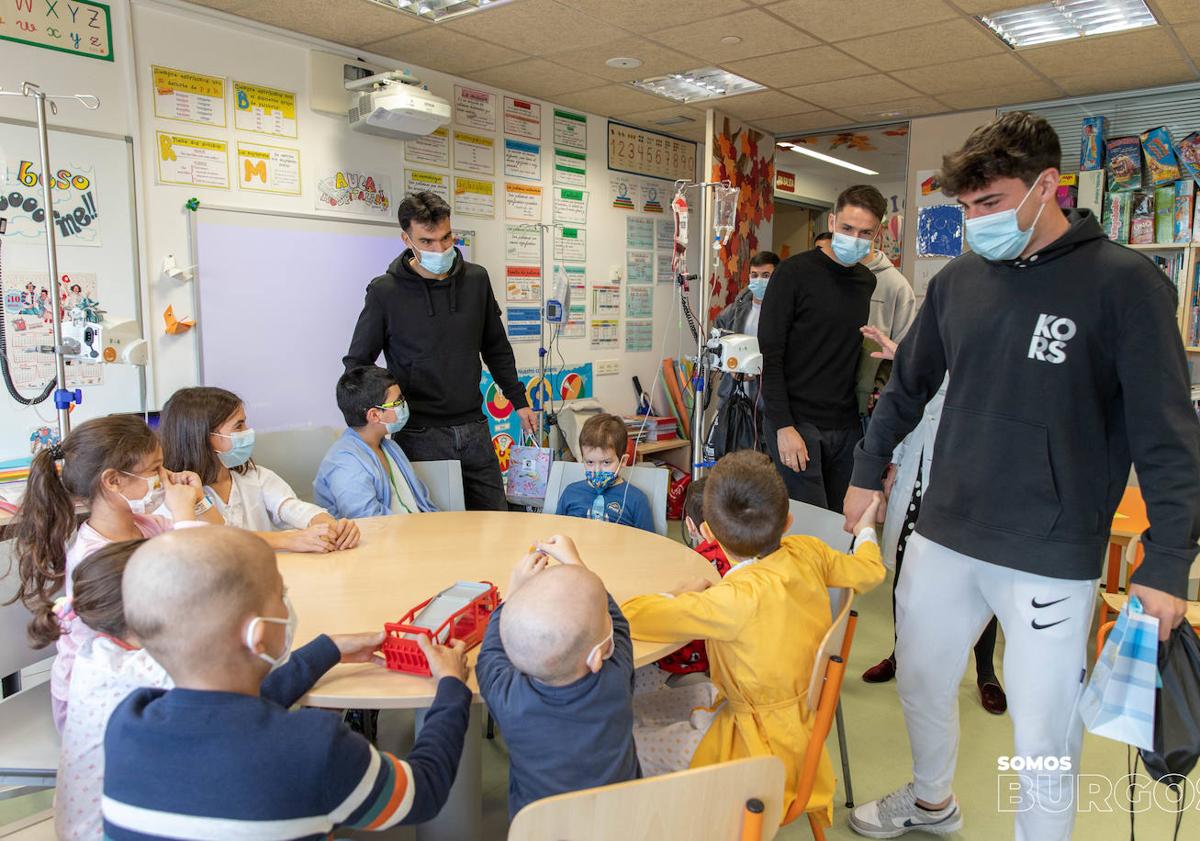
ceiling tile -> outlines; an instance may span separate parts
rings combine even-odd
[[[703,128],[706,118],[705,110],[684,105],[660,108],[646,111],[627,113],[614,118],[628,123],[670,133],[698,124]],[[675,116],[683,116],[691,118],[693,122],[674,126],[657,126],[657,121],[670,118]]]
[[[1188,63],[1180,61],[1167,63],[1161,62],[1140,67],[1134,72],[1118,69],[1095,70],[1083,75],[1058,77],[1056,81],[1068,94],[1073,96],[1112,92],[1186,82],[1193,82],[1197,80],[1197,73]]]
[[[1164,21],[1175,23],[1194,21],[1200,21],[1200,4],[1193,0],[1149,0],[1149,4],[1160,22]]]
[[[1050,46],[1019,50],[1020,57],[1053,79],[1059,76],[1081,76],[1089,69],[1102,74],[1113,70],[1144,66],[1160,61],[1170,63],[1181,59],[1180,54],[1166,30],[1160,27],[1058,43]],[[1130,83],[1126,88],[1138,86]]]
[[[941,94],[937,98],[950,107],[960,110],[965,110],[1048,100],[1061,97],[1063,92],[1053,84],[1043,81],[1035,81],[1020,84],[992,87],[971,91],[958,91]]]
[[[741,95],[714,101],[710,104],[714,108],[742,118],[751,120],[800,113],[806,111],[820,110],[815,106],[779,91],[770,90],[761,92]]]
[[[877,0],[786,0],[769,6],[765,9],[799,28],[823,40],[831,42],[890,32],[957,17],[957,11],[942,0],[905,0],[901,2],[882,3]]]
[[[524,52],[538,54],[590,47],[596,44],[617,39],[626,33],[599,19],[560,5],[552,0],[522,0],[448,21],[439,26],[476,38],[499,44],[519,44]]]
[[[835,127],[844,125],[853,121],[840,114],[828,111],[816,111],[807,113],[757,120],[756,125],[761,128],[771,132],[777,136],[806,132]]]
[[[853,106],[839,107],[838,111],[856,120],[865,122],[881,119],[902,119],[929,114],[946,112],[951,109],[932,97],[915,97]]]
[[[927,94],[936,95],[952,91],[980,90],[992,85],[1003,86],[1040,80],[1037,74],[1013,55],[998,54],[927,67],[894,71],[892,76]]]
[[[572,70],[540,58],[532,58],[505,65],[469,72],[473,79],[513,92],[536,97],[551,98],[559,94],[607,85],[606,80]]]
[[[1009,10],[1032,4],[1030,0],[949,0],[964,12],[973,15],[980,15],[1003,10]]]
[[[837,108],[841,110],[840,106],[860,105],[870,103],[917,96],[919,92],[883,74],[875,74],[853,78],[791,87],[786,89],[787,93],[806,100],[824,108]]]
[[[819,46],[805,49],[798,49],[778,54],[722,63],[724,68],[769,87],[782,88],[805,82],[817,82],[863,75],[871,72],[872,68],[830,46]]]
[[[817,45],[817,41],[783,24],[777,19],[756,8],[745,11],[666,29],[653,33],[653,39],[677,50],[703,59],[699,66],[728,63],[739,59],[779,52],[782,47],[797,48]],[[740,43],[731,45],[721,43],[721,39],[730,36],[741,37]]]
[[[892,70],[927,65],[933,56],[946,62],[1009,50],[1000,40],[990,35],[976,22],[960,19],[932,24],[918,28],[842,42],[838,46],[850,54],[882,70]]]
[[[447,29],[440,24],[423,31],[399,36],[367,45],[370,51],[423,67],[451,74],[468,72],[498,65],[508,64],[527,57],[513,50],[475,39]]]
[[[563,94],[558,97],[562,104],[574,107],[600,115],[606,115],[644,111],[662,107],[666,101],[659,97],[643,93],[625,85],[611,84],[599,88]]]
[[[1193,60],[1200,64],[1200,22],[1172,27],[1175,33]]]
[[[675,25],[705,20],[746,9],[748,4],[742,0],[692,0],[688,3],[677,0],[557,0],[561,4],[614,23],[632,32],[649,32]]]
[[[237,11],[239,15],[288,30],[351,46],[360,46],[394,36],[419,30],[433,30],[433,25],[385,8],[368,0],[344,0],[336,5],[323,0],[259,0]]]
[[[612,81],[629,81],[696,69],[700,66],[695,58],[662,46],[643,38],[632,36],[597,45],[583,51],[575,50],[547,55],[548,59],[564,66]],[[610,67],[604,63],[612,57],[627,57],[640,59],[642,63],[638,68],[624,70]]]

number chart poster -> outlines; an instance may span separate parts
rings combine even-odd
[[[530,406],[536,412],[540,412],[549,400],[552,390],[554,401],[590,398],[593,392],[593,364],[588,363],[580,365],[547,369],[546,381],[541,380],[538,368],[519,368],[517,374],[526,391],[526,396]],[[484,369],[480,385],[483,402],[483,409],[488,421],[493,444],[503,472],[508,470],[510,448],[521,439],[520,421],[514,406],[505,396],[488,371]]]

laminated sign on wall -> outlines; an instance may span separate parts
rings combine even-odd
[[[52,173],[50,182],[56,227],[56,239],[59,245],[101,245],[101,219],[96,194],[94,165],[88,163],[70,163]],[[0,185],[0,214],[8,219],[6,238],[32,242],[45,239],[44,219],[45,213],[42,204],[42,180],[40,170],[32,161],[16,158],[9,161]]]
[[[338,212],[388,215],[392,204],[392,193],[389,176],[348,169],[339,169],[318,178],[316,193],[316,209],[339,211]]]

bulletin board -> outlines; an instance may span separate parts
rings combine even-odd
[[[48,133],[55,211],[62,220],[56,230],[58,266],[64,295],[71,295],[73,286],[99,303],[110,321],[142,320],[135,214],[132,143],[128,137],[53,129]],[[31,123],[0,120],[0,215],[9,221],[2,252],[6,326],[10,361],[24,397],[35,397],[53,374],[53,356],[28,352],[25,347],[42,345],[51,313],[48,294],[42,297],[41,289],[49,289],[42,207],[41,173],[37,132]],[[143,367],[111,364],[68,368],[68,385],[80,385],[84,401],[72,411],[73,423],[114,412],[142,411],[146,387]],[[57,428],[53,397],[36,406],[22,406],[0,389],[0,460],[30,456],[30,437],[44,427]],[[29,301],[21,297],[30,286]]]

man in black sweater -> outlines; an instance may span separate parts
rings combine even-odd
[[[880,485],[895,445],[914,427],[948,371],[952,371],[935,445],[934,478],[924,496],[897,590],[897,678],[913,755],[913,782],[898,791],[854,809],[850,822],[856,833],[887,839],[914,830],[949,834],[963,825],[952,787],[958,740],[958,689],[970,647],[994,612],[1006,639],[1005,676],[1014,734],[1018,790],[1002,801],[1016,816],[1016,838],[1061,841],[1071,838],[1082,726],[1075,711],[1083,688],[1096,586],[1113,518],[1134,462],[1152,526],[1141,538],[1146,557],[1128,586],[1166,637],[1185,615],[1188,574],[1200,536],[1200,427],[1190,404],[1187,364],[1175,316],[1176,298],[1172,283],[1144,256],[1107,240],[1089,210],[1061,212],[1055,200],[1062,151],[1056,133],[1041,116],[1015,111],[975,130],[963,149],[943,159],[942,188],[965,208],[969,252],[953,260],[931,280],[923,308],[897,351],[893,373],[860,446],[844,508],[848,524],[861,514]]]
[[[408,423],[393,436],[411,461],[456,460],[461,462],[466,507],[470,510],[508,510],[499,464],[481,407],[481,357],[506,398],[515,407],[524,430],[533,431],[533,415],[517,375],[514,354],[507,338],[487,271],[481,266],[466,262],[454,246],[449,205],[435,193],[423,192],[404,197],[397,212],[406,250],[369,287],[344,363],[347,368],[375,364],[381,351],[410,408]]]
[[[786,484],[790,498],[839,511],[850,480],[854,447],[862,435],[855,388],[862,340],[860,329],[868,320],[876,276],[859,261],[865,257],[886,213],[886,201],[875,187],[861,184],[842,191],[829,218],[833,258],[816,248],[785,259],[773,275],[763,303],[758,335],[764,361],[762,389],[766,412],[764,435],[769,451]]]

